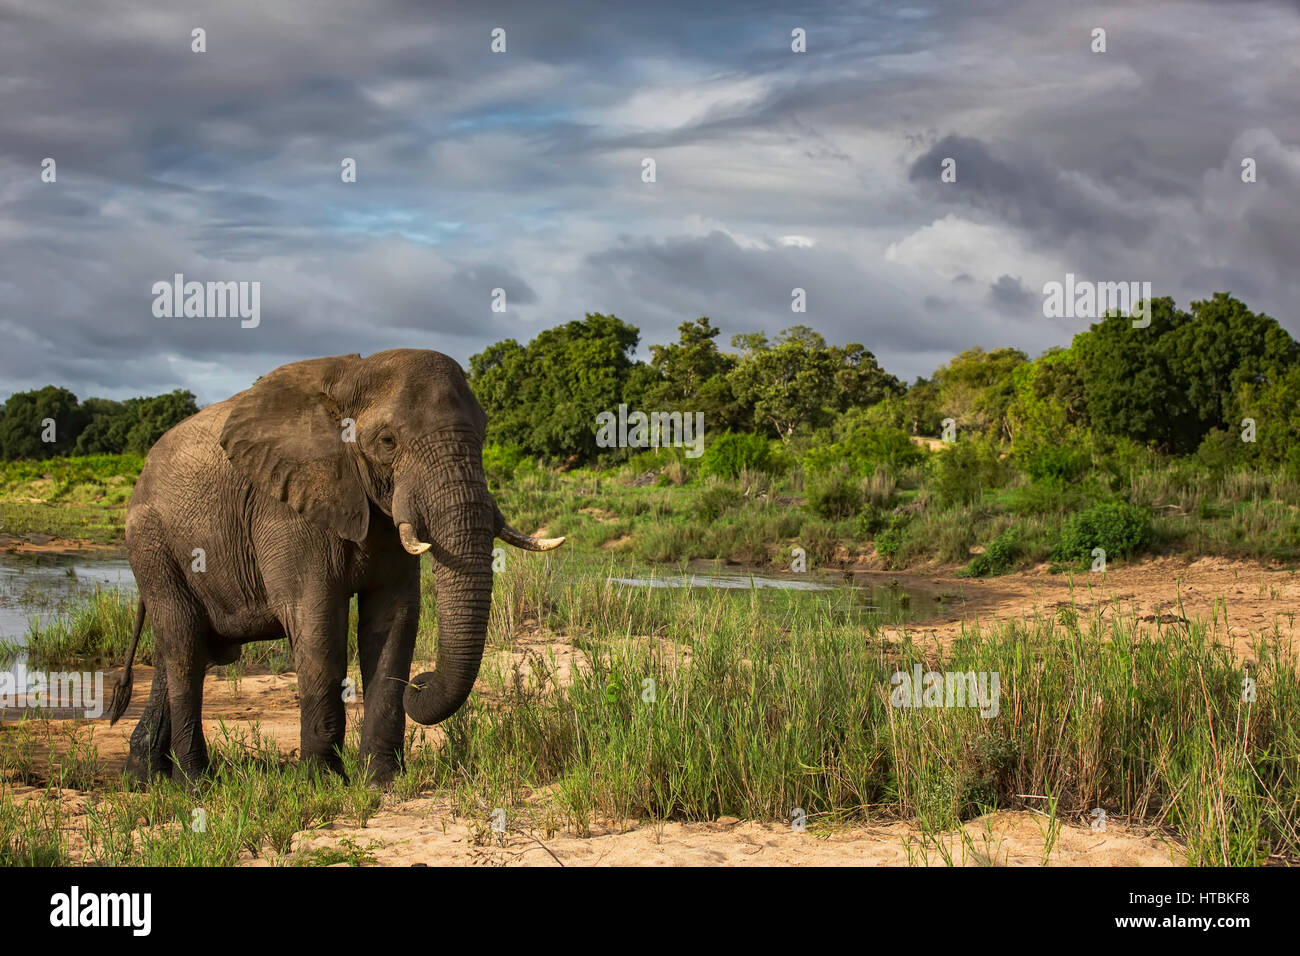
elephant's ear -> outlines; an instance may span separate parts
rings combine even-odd
[[[363,541],[368,530],[369,503],[356,468],[346,448],[340,410],[333,397],[351,362],[361,360],[359,355],[317,359],[283,365],[228,401],[231,407],[219,441],[232,464],[260,492],[280,500],[321,527],[352,541]]]

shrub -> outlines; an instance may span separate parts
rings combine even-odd
[[[1012,526],[993,539],[983,553],[974,556],[969,565],[959,573],[961,576],[972,577],[994,576],[1006,573],[1012,569],[1020,555],[1020,537],[1018,528]]]
[[[902,514],[893,514],[890,519],[887,527],[876,536],[874,541],[876,552],[888,561],[892,560],[900,551],[905,541],[909,522],[909,516]]]
[[[711,522],[715,521],[724,513],[740,503],[743,499],[741,492],[733,486],[718,484],[703,491],[695,501],[694,512],[697,518],[702,521]]]
[[[1093,549],[1102,548],[1108,558],[1135,554],[1148,544],[1151,534],[1151,515],[1148,510],[1125,502],[1107,502],[1072,515],[1064,525],[1056,557],[1066,561],[1083,560],[1091,557]]]
[[[1066,444],[1041,446],[1024,456],[1023,466],[1029,477],[1035,481],[1056,481],[1065,482],[1072,481],[1089,470],[1092,464],[1091,455],[1087,450]]]
[[[984,441],[967,439],[953,443],[934,459],[933,478],[937,496],[943,505],[974,504],[980,500],[985,490],[1000,485],[1006,476],[1006,466],[999,460],[996,448]]]
[[[807,508],[824,519],[836,520],[854,517],[862,505],[863,499],[860,483],[842,472],[820,480],[808,489],[807,498]]]
[[[809,450],[804,457],[804,468],[809,473],[827,471],[846,464],[852,474],[860,476],[870,475],[878,469],[885,469],[894,474],[906,468],[921,463],[926,455],[901,429],[874,428],[855,431],[843,440]]]
[[[703,474],[735,479],[745,470],[773,472],[781,470],[779,457],[773,453],[770,440],[757,435],[745,433],[735,433],[728,431],[712,441],[701,458],[700,467]]]
[[[524,458],[522,450],[516,446],[488,443],[484,445],[482,454],[484,471],[491,482],[498,485],[507,483],[512,477]]]

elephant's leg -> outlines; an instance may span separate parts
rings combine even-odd
[[[292,635],[300,701],[300,725],[301,759],[306,763],[319,765],[346,777],[342,759],[345,730],[344,681],[346,677],[349,594],[323,596],[315,601],[304,600],[295,615],[295,619],[286,626]]]
[[[155,653],[155,670],[148,702],[131,735],[129,752],[124,769],[126,773],[143,782],[147,782],[155,775],[170,776],[173,769],[171,757],[171,714],[168,698],[166,669],[159,656]]]
[[[402,696],[409,678],[419,619],[419,560],[403,560],[388,583],[382,588],[360,592],[359,604],[358,645],[364,697],[364,720],[361,739],[362,760],[377,783],[387,783],[404,765],[405,714],[402,703]]]
[[[159,608],[151,604],[156,640],[163,649],[163,663],[166,673],[166,691],[171,723],[171,750],[174,760],[173,779],[196,780],[208,771],[209,760],[201,722],[203,685],[207,664],[207,623],[201,612],[196,607],[169,605]]]

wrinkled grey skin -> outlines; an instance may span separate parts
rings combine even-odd
[[[364,707],[361,753],[376,781],[387,781],[402,766],[405,717],[425,725],[442,721],[464,704],[478,673],[491,601],[493,537],[533,550],[547,550],[563,540],[537,541],[507,526],[486,485],[480,456],[487,419],[456,362],[435,351],[407,349],[302,361],[277,368],[241,394],[206,408],[171,429],[153,446],[132,496],[126,519],[126,543],[141,599],[128,665],[109,710],[114,723],[129,704],[131,663],[145,613],[153,624],[157,661],[150,699],[131,739],[127,771],[144,779],[159,772],[192,779],[207,769],[208,757],[200,720],[205,669],[238,660],[243,643],[289,637],[294,655],[301,711],[301,757],[341,773],[349,600],[359,594],[358,642]],[[427,550],[434,565],[439,623],[437,669],[408,680],[419,616],[419,554]],[[355,420],[355,441],[345,441],[345,418]],[[196,570],[196,549],[201,549],[205,570]]]

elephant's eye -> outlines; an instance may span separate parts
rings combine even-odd
[[[379,439],[380,443],[387,448],[391,448],[395,446],[395,441],[394,436],[388,433],[383,433]]]

